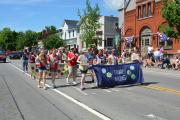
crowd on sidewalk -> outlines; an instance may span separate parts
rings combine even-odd
[[[177,55],[172,58],[166,55],[164,55],[164,51],[163,47],[160,47],[160,49],[156,48],[152,48],[154,47],[151,45],[148,47],[148,51],[147,55],[148,55],[147,59],[144,60],[144,67],[158,67],[162,69],[166,69],[165,68],[169,69],[180,70],[180,56]]]

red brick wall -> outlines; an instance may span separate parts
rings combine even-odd
[[[153,3],[151,7],[155,9],[152,9],[152,17],[149,17],[138,19],[138,10],[137,6],[135,10],[132,10],[125,13],[125,19],[124,17],[125,22],[124,25],[124,29],[125,35],[123,36],[130,36],[134,35],[136,38],[136,46],[139,47],[140,47],[140,36],[139,38],[142,28],[146,26],[149,27],[152,32],[153,33],[157,33],[160,25],[167,22],[166,21],[163,17],[162,18],[161,11],[162,6],[161,2],[155,3],[154,0],[151,1]],[[166,50],[167,53],[171,53],[175,54],[179,48],[180,51],[180,40],[177,40],[177,39],[173,41],[173,49],[169,50]],[[153,34],[155,35],[152,35],[152,44],[154,48],[159,47],[158,45],[157,34]],[[149,1],[150,0],[141,0],[140,2],[139,0],[137,4],[140,5],[142,1],[144,3]]]

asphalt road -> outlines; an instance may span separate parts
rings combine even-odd
[[[10,63],[0,63],[0,120],[102,120],[100,119],[109,120],[179,120],[180,106],[180,71],[166,70],[147,68],[143,69],[145,81],[148,85],[140,86],[119,86],[114,88],[104,89],[99,89],[95,87],[95,83],[88,83],[85,85],[87,89],[83,91],[79,90],[79,85],[73,85],[67,86],[64,79],[57,79],[56,82],[58,88],[52,90],[50,80],[47,81],[49,88],[45,90],[37,88],[36,80],[31,80],[27,74],[23,74],[21,70],[21,65],[20,61],[13,61]],[[77,78],[77,82],[79,82],[80,78]],[[91,80],[88,77],[87,80]]]

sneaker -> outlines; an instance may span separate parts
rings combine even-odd
[[[42,88],[45,90],[47,90],[47,87],[45,86]]]
[[[41,88],[40,84],[39,86],[38,84],[38,88]]]
[[[85,88],[83,87],[80,88],[81,90],[85,90]]]
[[[54,83],[52,86],[53,89],[57,87],[56,86]]]
[[[70,83],[69,84],[69,80],[66,79],[66,84],[69,85]]]
[[[73,81],[73,84],[76,85],[78,83],[75,81]]]

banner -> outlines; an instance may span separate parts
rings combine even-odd
[[[96,75],[97,79],[97,83],[98,87],[112,87],[118,85],[126,85],[130,84],[143,83],[144,81],[142,70],[139,64],[140,63],[130,63],[130,64],[112,65],[93,65],[91,69],[93,69]]]

